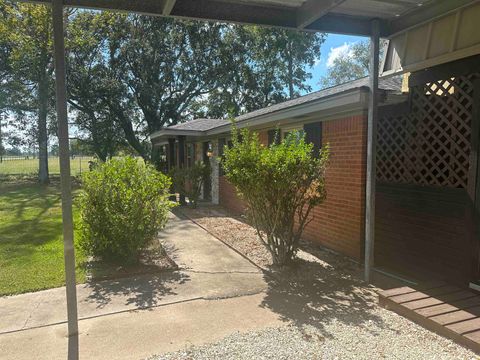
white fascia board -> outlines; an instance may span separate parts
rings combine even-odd
[[[324,111],[331,114],[331,110],[337,108],[339,112],[350,111],[356,108],[360,110],[367,106],[368,93],[368,89],[363,88],[360,88],[338,94],[333,95],[322,99],[314,100],[311,102],[280,110],[276,112],[265,114],[236,122],[238,128],[263,126],[268,123],[277,122],[283,120],[293,119],[297,117],[302,117],[312,113],[316,113]],[[206,132],[206,136],[220,134],[230,131],[231,125],[227,124],[210,130]]]
[[[187,130],[175,129],[170,129],[166,128],[161,130],[160,130],[150,135],[150,139],[155,139],[160,137],[177,136],[204,136],[206,132],[202,131]]]

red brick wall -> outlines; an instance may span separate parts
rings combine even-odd
[[[360,259],[362,251],[364,234],[365,175],[366,169],[366,131],[367,117],[362,115],[341,119],[323,122],[323,144],[329,143],[331,152],[329,165],[326,176],[327,199],[324,203],[312,210],[313,221],[306,228],[302,238],[304,238],[345,254],[354,258]],[[232,211],[239,212],[244,208],[235,195],[235,189],[225,179],[220,178],[220,203]],[[259,133],[261,143],[266,143],[268,140],[267,131]]]
[[[235,187],[229,183],[225,176],[220,176],[219,181],[219,203],[226,208],[232,212],[236,214],[243,213],[245,209],[245,205],[243,201],[237,196]]]
[[[220,204],[231,211],[235,213],[242,213],[245,209],[245,205],[243,201],[238,198],[235,187],[229,183],[227,179],[223,176],[220,176],[219,181],[219,200]],[[268,131],[259,131],[259,139],[262,144],[268,145]]]
[[[360,115],[323,123],[323,144],[330,143],[330,160],[326,175],[327,200],[312,210],[313,220],[304,231],[303,238],[313,241],[357,259],[361,258],[364,234],[365,179],[366,173],[366,130],[367,120],[366,116]]]

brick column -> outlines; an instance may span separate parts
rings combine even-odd
[[[213,140],[212,143],[213,156],[210,158],[211,176],[211,196],[213,204],[219,204],[219,168],[218,145],[218,140]]]

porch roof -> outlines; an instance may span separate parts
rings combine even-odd
[[[238,116],[235,120],[240,127],[244,125],[253,126],[267,122],[273,122],[281,118],[294,117],[299,119],[303,119],[305,115],[320,110],[314,105],[322,104],[324,109],[341,106],[346,107],[357,104],[361,106],[361,102],[365,99],[360,96],[360,92],[367,92],[369,88],[368,85],[368,77],[363,78],[332,87],[320,90],[300,97],[263,108]],[[199,137],[211,135],[229,131],[230,127],[230,120],[226,119],[208,119],[203,118],[192,120],[179,124],[163,128],[150,135],[152,141],[158,142],[169,137],[182,135],[194,137]],[[400,95],[402,86],[402,76],[380,79],[379,85],[379,89],[394,95]]]
[[[134,0],[64,0],[63,5],[72,7],[110,10],[161,16],[254,24],[323,32],[362,35],[366,36],[371,35],[370,23],[372,19],[381,19],[380,27],[381,35],[387,37],[399,32],[437,17],[464,5],[475,2],[475,0],[324,0],[320,1],[316,0]],[[52,0],[31,0],[38,3],[51,3]]]

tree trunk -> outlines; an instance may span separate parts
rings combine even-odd
[[[289,47],[288,45],[288,54],[287,58],[288,64],[288,80],[289,94],[289,98],[292,99],[293,99],[294,95],[293,76],[293,58],[290,45]]]
[[[41,184],[46,184],[49,182],[48,159],[48,145],[47,122],[48,93],[48,86],[46,74],[42,76],[38,84],[38,102],[39,106],[38,121],[38,130],[39,168],[38,179]]]

